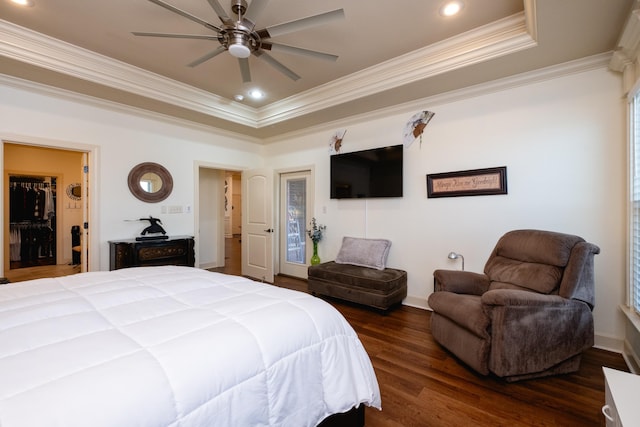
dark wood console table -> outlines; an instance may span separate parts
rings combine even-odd
[[[194,241],[193,236],[174,236],[167,239],[145,240],[139,241],[134,239],[130,239],[109,241],[110,251],[110,270],[114,270],[129,267],[148,266],[169,265],[194,266],[195,262]]]

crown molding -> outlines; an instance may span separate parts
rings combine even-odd
[[[623,78],[622,89],[625,94],[629,93],[636,83],[640,74],[636,65],[640,54],[640,2],[636,0],[632,9],[628,16],[624,26],[620,34],[616,49],[611,58],[609,64],[609,69],[613,71],[622,73]]]
[[[623,72],[626,67],[632,64],[638,59],[640,48],[640,10],[637,9],[632,11],[628,17],[619,39],[615,53],[610,62],[610,68],[614,71]]]
[[[20,90],[27,91],[35,94],[59,99],[103,109],[110,111],[158,121],[199,131],[210,133],[235,139],[233,148],[239,150],[238,141],[244,141],[248,144],[254,144],[261,145],[264,141],[260,138],[210,125],[198,123],[193,121],[147,110],[142,108],[132,106],[64,89],[11,76],[0,74],[0,85],[3,85]]]
[[[297,117],[447,72],[536,46],[535,0],[525,0],[525,11],[377,65],[302,93],[257,109],[227,99],[159,75],[13,24],[0,19],[0,55],[67,75],[177,106],[256,129],[276,124]]]
[[[245,140],[250,144],[267,145],[278,142],[285,138],[307,135],[311,133],[349,126],[368,120],[380,119],[399,114],[412,114],[416,111],[423,109],[425,104],[437,106],[550,80],[597,69],[605,69],[612,59],[614,52],[608,52],[552,66],[481,84],[436,95],[418,100],[352,116],[342,119],[268,138],[257,138],[224,130],[219,128],[195,123],[188,120],[170,117],[138,108],[100,99],[85,95],[9,76],[0,75],[0,84],[48,96],[52,96],[115,111],[170,123],[202,131],[212,132]]]
[[[0,19],[0,55],[67,75],[164,102],[237,123],[247,126],[255,127],[256,113],[254,109],[207,92],[148,71],[27,29]]]
[[[520,13],[495,22],[374,66],[319,87],[261,108],[259,112],[258,127],[266,126],[324,109],[339,104],[411,83],[528,48],[535,47],[537,43],[528,32],[528,25],[525,18],[525,13]]]
[[[532,71],[527,72],[504,78],[459,89],[372,111],[321,124],[301,130],[297,130],[276,136],[263,139],[263,144],[268,145],[279,142],[285,139],[305,136],[315,132],[325,131],[329,132],[338,128],[344,128],[364,122],[387,118],[391,116],[402,114],[410,115],[423,110],[425,105],[435,108],[439,106],[517,88],[568,76],[600,69],[606,69],[613,52],[603,53]]]

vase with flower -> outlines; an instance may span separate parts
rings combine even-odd
[[[313,244],[313,254],[310,260],[310,265],[318,265],[321,261],[318,255],[318,242],[322,240],[324,230],[327,229],[325,225],[318,224],[316,219],[314,216],[310,222],[311,228],[306,231]]]

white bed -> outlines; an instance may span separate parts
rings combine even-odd
[[[194,268],[166,266],[133,268],[106,272],[92,272],[58,278],[42,279],[0,286],[0,427],[198,426],[287,426],[296,427],[315,426],[329,415],[344,412],[360,404],[381,408],[379,389],[370,360],[352,328],[332,306],[310,295],[255,282],[245,278],[214,273]]]

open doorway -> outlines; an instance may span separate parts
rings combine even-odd
[[[198,267],[227,274],[241,275],[242,191],[241,172],[221,169],[212,167],[200,166],[198,170],[198,204],[197,219],[198,241]]]
[[[242,229],[242,196],[241,173],[237,172],[226,171],[225,175],[225,270],[230,274],[241,275],[242,265],[241,261]]]
[[[46,277],[55,277],[87,271],[88,252],[81,249],[87,247],[85,224],[87,216],[87,198],[81,189],[86,188],[88,177],[86,152],[23,144],[16,142],[3,142],[4,179],[3,202],[5,220],[3,225],[4,277],[13,282]]]

